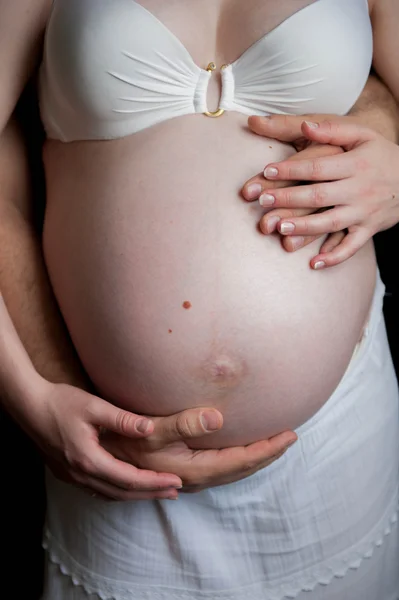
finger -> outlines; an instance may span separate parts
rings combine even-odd
[[[112,485],[106,482],[93,478],[87,478],[84,489],[91,497],[99,499],[117,501],[122,501],[164,499],[168,499],[173,500],[178,498],[178,491],[175,489],[167,489],[160,491],[128,491]]]
[[[267,440],[258,442],[244,447],[227,448],[214,452],[204,451],[200,456],[201,468],[197,468],[196,478],[203,486],[207,481],[220,480],[259,468],[265,463],[273,459],[283,452],[297,440],[297,435],[293,432],[284,432]],[[184,485],[197,484],[197,481],[191,482],[189,473],[188,480],[184,479]]]
[[[282,236],[282,245],[284,249],[288,252],[294,252],[303,248],[323,236],[317,235],[319,236]]]
[[[347,233],[346,231],[339,231],[329,235],[325,242],[323,244],[320,249],[320,254],[326,254],[331,252],[342,242],[345,237]]]
[[[263,117],[255,116],[250,116],[248,120],[248,125],[251,130],[258,135],[285,142],[299,142],[306,139],[306,137],[302,131],[302,124],[304,120],[304,116],[272,115]]]
[[[313,213],[315,209],[309,208],[291,208],[293,209],[278,208],[270,211],[263,216],[260,221],[259,225],[260,229],[263,233],[267,235],[272,233],[276,231],[278,223],[283,219],[289,219],[291,218],[305,216]]]
[[[293,218],[287,221],[283,220],[278,223],[277,228],[282,235],[318,236],[343,230],[357,223],[357,220],[353,214],[353,210],[348,207],[334,207],[329,210],[298,218]]]
[[[292,252],[302,248],[317,240],[324,236],[319,235],[317,236],[282,236],[282,245],[288,252]],[[329,235],[326,240],[323,244],[320,250],[320,253],[327,253],[331,251],[342,242],[346,234],[343,230]]]
[[[352,257],[360,250],[371,237],[370,233],[365,228],[357,228],[347,234],[341,243],[334,250],[329,253],[323,253],[316,256],[310,261],[310,267],[316,270],[320,270],[340,264]]]
[[[352,122],[347,117],[346,120],[339,119],[327,119],[319,121],[304,120],[301,129],[304,136],[312,140],[320,143],[341,146],[348,150],[353,148],[360,144],[376,138],[379,135],[371,129]]]
[[[287,446],[279,453],[263,461],[256,464],[256,466],[243,472],[244,471],[238,471],[234,473],[229,473],[223,477],[213,480],[209,480],[206,485],[200,483],[198,484],[184,485],[182,489],[178,492],[189,493],[196,493],[205,489],[212,487],[229,484],[242,479],[252,475],[258,471],[267,467],[280,458],[286,453],[290,446]]]
[[[281,189],[267,189],[259,196],[259,204],[264,208],[303,208],[312,209],[313,212],[326,207],[340,205],[348,203],[348,199],[355,195],[352,182],[342,181],[335,181],[326,183],[315,183],[311,185],[298,185]]]
[[[245,200],[250,201],[258,199],[262,192],[268,189],[277,189],[293,185],[295,182],[287,181],[275,181],[265,180],[264,174],[263,172],[258,174],[246,182],[243,187],[241,192]],[[343,153],[342,148],[333,146],[325,145],[313,144],[306,149],[291,156],[288,160],[293,161],[328,156],[332,156]]]
[[[103,448],[99,446],[93,441],[93,446],[88,449],[88,454],[91,458],[81,461],[72,466],[77,470],[82,472],[86,475],[100,479],[112,485],[125,490],[136,491],[159,490],[172,487],[179,488],[182,484],[181,479],[177,476],[173,474],[163,473],[157,473],[149,470],[139,469],[132,465],[124,462],[115,458]]]
[[[149,419],[121,409],[95,396],[93,401],[88,408],[90,415],[90,422],[95,425],[109,430],[127,437],[140,438],[146,437],[152,433],[154,428],[153,422]]]
[[[168,417],[160,417],[154,418],[154,432],[151,438],[151,445],[154,446],[162,447],[174,442],[182,440],[187,440],[200,437],[217,431],[221,429],[223,425],[223,416],[217,409],[211,409],[198,408],[194,409],[189,409]]]
[[[294,161],[289,159],[278,163],[271,163],[266,166],[264,172],[265,179],[272,180],[317,181],[329,181],[345,179],[351,177],[353,172],[353,159],[346,153],[336,156],[331,156]]]
[[[273,189],[282,188],[289,185],[294,185],[294,182],[284,181],[276,181],[272,182],[265,179],[263,172],[258,174],[246,182],[243,187],[241,191],[243,198],[248,201],[252,201],[257,200],[262,193],[266,189]]]

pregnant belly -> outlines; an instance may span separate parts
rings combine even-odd
[[[263,237],[256,228],[262,210],[241,200],[238,192],[243,182],[270,161],[293,153],[289,147],[256,137],[245,130],[237,115],[221,122],[204,120],[199,130],[197,117],[171,122],[127,139],[110,142],[64,145],[51,142],[45,152],[49,199],[44,232],[44,249],[52,284],[73,340],[87,372],[102,395],[121,406],[143,414],[166,415],[194,406],[215,406],[223,412],[225,423],[222,431],[201,442],[201,446],[223,446],[249,443],[303,423],[327,400],[344,373],[367,316],[374,285],[375,267],[373,248],[370,244],[344,265],[322,272],[311,272],[308,262],[317,250],[317,244],[293,254],[283,252],[278,237]]]

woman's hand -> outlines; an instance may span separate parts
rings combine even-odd
[[[296,132],[293,122],[303,118],[293,117],[290,123],[290,137],[300,140],[304,138],[317,143],[343,147],[346,152],[341,155],[313,159],[284,161],[267,165],[264,176],[274,185],[266,186],[264,193],[271,197],[269,206],[281,207],[310,208],[319,213],[306,216],[284,219],[278,223],[277,229],[283,235],[307,236],[318,235],[346,230],[345,239],[329,253],[324,250],[310,262],[313,268],[322,268],[339,264],[352,256],[377,232],[390,228],[399,221],[399,147],[372,130],[359,125],[352,117],[330,117],[326,120],[314,121],[302,121]],[[286,124],[291,118],[275,116],[271,118],[251,118],[251,128],[256,129],[261,123],[263,135],[270,135],[272,130],[279,139],[279,128],[286,131]],[[277,189],[274,182],[287,180],[303,182],[310,181],[314,184]]]
[[[218,451],[208,450],[201,452],[189,449],[189,439],[201,437],[219,430],[223,424],[223,417],[218,410],[202,408],[190,409],[173,416],[152,419],[134,414],[118,408],[100,398],[75,387],[64,384],[54,384],[42,380],[29,404],[27,415],[22,425],[41,450],[49,467],[57,478],[82,488],[93,495],[115,500],[135,500],[161,498],[175,499],[183,483],[198,486],[218,485],[243,478],[266,465],[282,454],[286,446],[297,437],[291,432],[283,433],[268,441],[256,443],[251,446]]]
[[[293,208],[287,208],[269,209],[262,218],[259,224],[260,231],[266,235],[278,232],[278,224],[284,220],[289,220],[296,217],[301,217],[315,213],[318,209],[310,208]],[[288,160],[293,161],[309,159],[314,159],[327,156],[333,156],[345,152],[342,148],[334,146],[311,143],[309,140],[301,139],[294,140],[299,153],[292,155]],[[242,190],[243,197],[248,201],[259,200],[259,197],[271,186],[275,189],[296,185],[295,181],[284,181],[280,180],[272,182],[266,180],[263,172],[257,175],[246,182]],[[298,236],[286,234],[281,239],[284,249],[289,252],[293,252],[303,247],[324,236],[320,235],[306,235]],[[325,252],[330,252],[341,243],[345,236],[345,232],[341,231],[329,235],[321,247],[321,251]],[[261,134],[258,128],[257,133]]]

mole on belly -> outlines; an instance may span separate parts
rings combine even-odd
[[[182,306],[184,309],[189,310],[189,309],[193,307],[192,306],[191,302],[188,301],[184,301],[182,305]]]

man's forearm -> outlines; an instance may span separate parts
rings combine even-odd
[[[0,290],[12,321],[25,348],[35,368],[44,378],[54,382],[64,382],[87,387],[87,379],[81,367],[58,309],[48,279],[41,251],[40,240],[34,228],[29,207],[31,200],[29,169],[23,141],[16,125],[12,123],[2,137],[0,145]]]
[[[391,141],[397,143],[399,142],[399,112],[397,103],[387,86],[376,76],[371,75],[360,97],[348,114],[361,124],[373,129]]]

